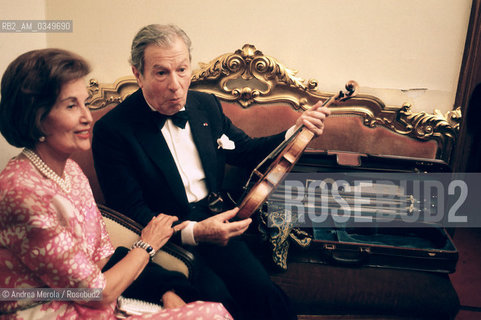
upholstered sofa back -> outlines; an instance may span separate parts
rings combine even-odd
[[[191,89],[214,94],[221,100],[225,114],[239,127],[253,137],[269,135],[280,132],[290,127],[303,110],[307,109],[319,100],[325,100],[334,94],[320,91],[316,80],[305,81],[295,76],[296,72],[286,67],[274,57],[265,55],[252,45],[247,44],[234,52],[221,55],[208,63],[201,63],[199,69],[193,71]],[[344,103],[331,105],[332,115],[325,121],[325,131],[323,135],[312,140],[307,149],[349,152],[363,154],[382,155],[434,159],[439,159],[449,163],[458,133],[461,116],[459,110],[450,111],[445,116],[439,113],[431,114],[424,112],[415,113],[411,111],[411,106],[406,104],[398,107],[386,106],[379,98],[361,93]],[[89,89],[91,96],[91,110],[95,122],[138,88],[134,76],[128,76],[119,79],[112,83],[100,84],[95,80],[90,81]],[[88,151],[72,156],[80,165],[90,180],[96,201],[104,203],[93,164],[92,153]]]

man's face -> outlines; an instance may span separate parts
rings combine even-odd
[[[190,59],[188,49],[182,39],[176,38],[175,42],[168,48],[163,48],[153,44],[146,46],[144,53],[144,70],[143,75],[134,67],[132,67],[133,72],[142,91],[146,100],[151,106],[162,114],[171,115],[177,112],[185,106],[187,95],[191,80],[191,72]]]

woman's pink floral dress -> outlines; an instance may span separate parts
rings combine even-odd
[[[66,193],[53,181],[46,178],[24,157],[17,157],[10,160],[5,168],[0,174],[0,288],[105,288],[106,281],[96,263],[101,259],[109,257],[114,251],[99,211],[96,205],[87,179],[77,164],[73,160],[68,160],[65,171],[71,178],[72,186],[70,193]],[[0,302],[0,319],[115,319],[114,311],[115,303],[104,309],[93,309],[71,301],[50,301],[40,304],[27,300],[9,301]],[[181,308],[164,310],[153,315],[138,317],[144,319],[232,319],[220,303],[195,302]]]

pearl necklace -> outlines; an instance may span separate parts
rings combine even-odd
[[[25,148],[22,152],[33,164],[43,175],[57,183],[61,189],[67,193],[69,193],[71,189],[71,183],[70,178],[65,172],[65,179],[63,179],[52,170],[36,153],[29,149]]]

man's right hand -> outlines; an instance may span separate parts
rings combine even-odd
[[[238,236],[245,232],[252,221],[250,218],[239,221],[231,222],[229,220],[235,217],[238,211],[238,207],[234,209],[229,210],[206,219],[195,224],[194,231],[194,237],[196,242],[207,242],[225,246],[232,237]]]

